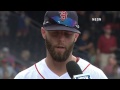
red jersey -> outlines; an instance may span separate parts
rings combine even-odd
[[[111,36],[110,38],[107,38],[103,35],[99,38],[98,43],[98,47],[101,53],[111,53],[110,48],[115,47],[117,47],[117,41],[115,36]]]

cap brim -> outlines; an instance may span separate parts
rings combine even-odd
[[[46,30],[62,30],[69,31],[77,33],[80,33],[80,31],[74,28],[72,28],[60,25],[53,25],[44,27]]]

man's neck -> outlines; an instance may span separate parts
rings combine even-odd
[[[66,67],[67,62],[72,61],[70,60],[76,61],[76,57],[72,55],[70,55],[68,59],[64,62],[57,62],[54,60],[53,60],[51,56],[46,57],[46,60],[45,61],[49,69],[53,72],[59,76],[60,76],[67,72]]]
[[[105,34],[105,37],[109,39],[111,36],[110,34]]]

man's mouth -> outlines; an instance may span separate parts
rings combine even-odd
[[[65,47],[63,46],[58,46],[55,48],[59,51],[64,51],[65,49]]]
[[[55,48],[66,48],[63,46],[58,46]]]

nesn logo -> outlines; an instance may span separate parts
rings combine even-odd
[[[91,76],[88,75],[84,76],[76,77],[76,79],[90,79],[90,77]]]
[[[92,21],[101,21],[101,18],[92,18]]]
[[[88,74],[81,74],[79,75],[74,75],[73,78],[76,79],[91,79],[90,75]]]

